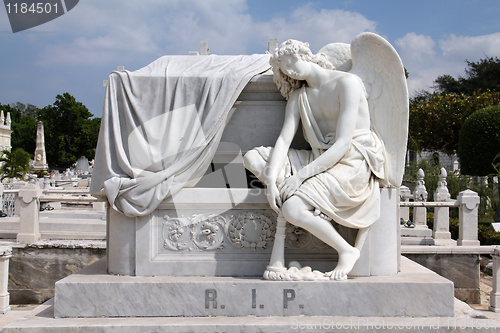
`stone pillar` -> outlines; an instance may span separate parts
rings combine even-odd
[[[492,255],[493,263],[492,273],[493,277],[493,286],[492,290],[490,294],[490,304],[489,311],[500,312],[500,246],[496,246]]]
[[[40,203],[39,199],[42,193],[41,189],[36,185],[30,184],[23,187],[19,190],[18,201],[16,202],[20,204],[19,210],[20,220],[20,229],[17,238],[17,242],[33,243],[40,240],[39,223],[39,215]]]
[[[451,234],[449,230],[449,207],[434,207],[434,219],[433,236],[435,245],[451,245],[455,243],[451,238]],[[447,187],[446,176],[447,178],[447,172],[445,168],[441,168],[439,176],[438,186],[434,194],[434,201],[439,202],[447,202],[450,200],[451,196]]]
[[[108,205],[107,212],[107,268],[109,274],[128,275],[135,275],[136,247],[136,218],[128,217],[120,213],[119,213]],[[150,216],[145,217],[149,218]]]
[[[370,256],[370,275],[377,276],[384,276],[397,274],[399,270],[400,248],[401,242],[399,216],[399,194],[397,188],[381,188],[381,217],[371,226],[369,234]]]
[[[417,173],[417,183],[414,192],[414,202],[427,202],[428,193],[426,189],[424,179],[425,175],[423,170],[419,169]],[[428,229],[427,224],[427,207],[414,207],[414,214],[413,214],[415,226],[417,228],[423,228]]]
[[[409,188],[406,186],[401,186],[400,189],[400,201],[403,202],[409,202],[409,199],[412,198],[411,192]],[[400,219],[401,219],[405,222],[409,221],[410,219],[410,208],[408,207],[400,207]]]
[[[9,260],[12,256],[12,247],[2,246],[0,248],[0,314],[4,314],[10,310],[9,302],[10,298],[8,291],[8,282],[9,264]]]
[[[458,245],[463,246],[479,246],[480,244],[478,237],[478,207],[480,202],[480,198],[476,192],[469,190],[461,191],[457,199],[459,203],[459,234]]]
[[[37,125],[36,144],[35,154],[33,166],[33,170],[38,171],[48,171],[48,166],[46,160],[46,156],[44,140],[44,131],[43,122],[39,121]]]
[[[268,42],[268,51],[269,53],[273,53],[275,49],[279,48],[278,47],[278,40],[276,39],[269,39]]]
[[[200,55],[209,55],[210,53],[207,41],[201,41],[200,44]]]
[[[0,249],[0,314],[4,314],[10,310],[9,302],[10,298],[8,291],[8,282],[9,264],[9,260],[12,256],[12,248],[7,246],[1,246]]]
[[[4,195],[3,193],[5,189],[4,185],[1,182],[0,185],[0,212],[3,212],[4,202]]]
[[[46,175],[43,178],[43,189],[49,189],[50,187],[50,176]]]

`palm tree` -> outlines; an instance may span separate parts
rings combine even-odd
[[[30,154],[25,151],[21,148],[17,148],[12,152],[4,149],[1,153],[0,162],[3,162],[0,168],[1,179],[8,178],[13,178],[17,177],[22,179],[29,170],[30,168]]]

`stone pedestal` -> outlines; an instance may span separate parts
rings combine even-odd
[[[165,276],[145,277],[115,276],[106,274],[105,261],[100,261],[56,283],[55,300],[55,317],[186,317],[225,316],[229,317],[264,316],[357,316],[366,317],[401,316],[406,317],[453,316],[453,283],[404,257],[400,273],[391,276],[367,277],[359,277],[342,281],[268,281],[260,278],[212,277],[181,277]]]
[[[19,207],[20,217],[20,228],[17,237],[17,242],[33,243],[40,240],[39,221],[39,216],[40,204],[39,199],[42,193],[41,189],[36,185],[26,185],[20,189],[17,202],[21,206]]]
[[[459,202],[459,237],[457,244],[461,246],[479,246],[480,244],[477,233],[478,227],[478,207],[480,202],[480,198],[476,192],[469,190],[461,191],[457,199]]]

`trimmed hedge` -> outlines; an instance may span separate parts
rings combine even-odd
[[[458,155],[460,159],[461,169],[461,174],[480,176],[486,176],[495,172],[492,163],[496,155],[500,154],[500,105],[497,105],[484,108],[475,112],[466,119],[461,130],[459,140]]]

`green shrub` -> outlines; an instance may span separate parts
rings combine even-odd
[[[417,151],[425,149],[442,151],[448,153],[452,153],[457,150],[459,139],[459,134],[465,119],[476,111],[488,106],[500,104],[500,92],[495,92],[487,91],[485,92],[476,92],[471,95],[439,94],[413,98],[410,101],[409,137],[408,144],[410,150]]]
[[[481,245],[500,245],[500,232],[496,232],[492,227],[491,223],[478,223],[478,239]],[[451,234],[451,238],[458,241],[459,235],[459,219],[450,217],[449,222],[449,230]],[[427,226],[431,229],[433,229],[434,217],[434,213],[430,212],[427,215]]]
[[[475,112],[466,119],[460,133],[458,152],[460,160],[462,174],[480,176],[486,176],[495,172],[493,165],[493,160],[496,155],[500,153],[500,105],[497,105],[484,108]]]
[[[500,232],[496,232],[491,225],[492,224],[486,223],[480,223],[478,226],[478,238],[480,242],[481,245],[500,245]]]

